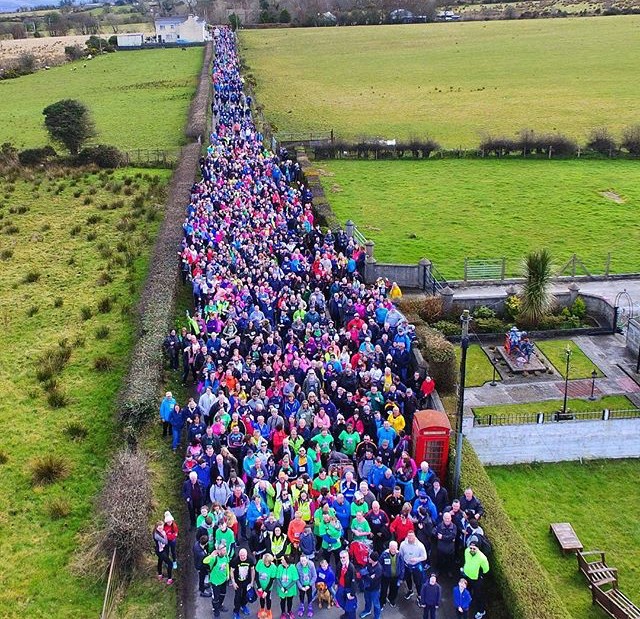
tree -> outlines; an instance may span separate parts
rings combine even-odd
[[[91,117],[89,109],[80,101],[69,99],[65,99],[47,106],[43,111],[45,118],[45,125],[52,139],[56,142],[63,144],[73,156],[77,155],[83,144],[89,139],[97,135],[94,123]]]
[[[587,147],[601,154],[611,156],[617,152],[617,145],[614,138],[606,127],[594,128],[590,133],[587,144]]]
[[[554,302],[554,298],[550,291],[552,272],[552,261],[550,253],[546,248],[541,250],[532,252],[526,256],[523,266],[525,281],[523,286],[520,316],[525,323],[532,326],[538,323],[543,316],[549,312]]]
[[[622,148],[626,149],[628,153],[635,156],[640,155],[640,125],[627,126],[623,131],[623,135],[621,144]]]

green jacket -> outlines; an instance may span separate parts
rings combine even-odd
[[[465,575],[474,580],[477,580],[481,574],[480,573],[482,570],[482,575],[488,573],[490,569],[487,558],[479,549],[473,556],[468,547],[464,553],[464,563],[463,570]]]
[[[290,598],[297,594],[297,590],[298,572],[296,567],[293,563],[285,567],[281,565],[277,567],[278,596],[281,598]]]
[[[209,555],[202,560],[204,564],[209,565],[210,573],[210,582],[215,585],[221,585],[225,583],[229,580],[229,559],[228,555],[222,556],[217,556]]]
[[[255,569],[256,571],[256,584],[257,588],[267,592],[270,591],[274,580],[276,578],[278,567],[272,562],[270,566],[267,567],[262,559],[260,559],[257,564]]]

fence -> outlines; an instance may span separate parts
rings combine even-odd
[[[100,619],[110,619],[115,616],[116,604],[122,582],[122,575],[117,558],[117,553],[115,547],[114,549],[109,568],[108,576],[104,599]]]
[[[182,153],[182,149],[169,150],[161,149],[134,149],[136,150],[125,151],[126,165],[143,165],[148,166],[173,168],[177,163]]]
[[[474,427],[517,425],[590,421],[602,420],[603,421],[625,419],[640,419],[640,408],[611,410],[607,409],[593,411],[573,411],[567,410],[566,414],[560,411],[552,412],[501,414],[477,415],[474,411],[473,423]]]

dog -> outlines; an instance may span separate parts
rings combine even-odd
[[[332,605],[332,598],[331,593],[328,589],[325,583],[320,582],[316,584],[318,608],[322,608],[323,603],[326,603],[327,608],[330,608]]]

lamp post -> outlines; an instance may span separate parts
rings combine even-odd
[[[456,424],[457,437],[455,466],[454,477],[454,496],[458,496],[461,471],[461,465],[463,441],[463,426],[464,402],[467,352],[469,344],[469,323],[471,319],[469,310],[464,310],[460,318],[462,330],[460,372],[459,391]]]
[[[591,393],[588,399],[593,402],[596,398],[594,395],[595,384],[595,380],[597,376],[597,372],[594,367],[594,369],[591,373],[592,382],[591,385]]]
[[[565,379],[564,396],[562,414],[565,415],[567,411],[568,382],[569,378],[570,361],[572,353],[571,349],[568,344],[565,351],[566,359]]]

